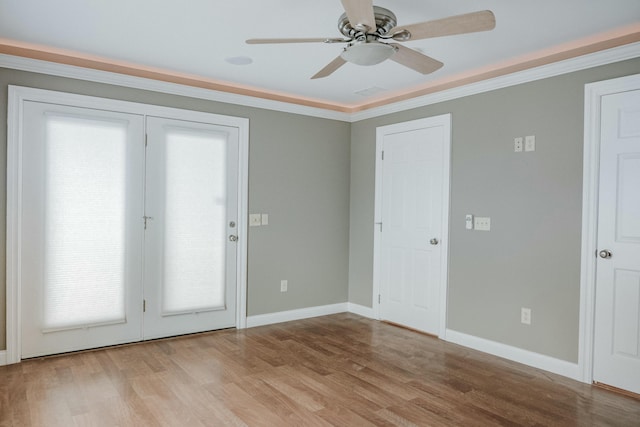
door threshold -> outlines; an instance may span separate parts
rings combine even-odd
[[[159,341],[173,340],[201,335],[210,334],[223,331],[227,331],[233,329],[238,329],[235,327],[228,327],[219,329],[188,333],[164,337],[154,338],[109,345],[91,348],[70,351],[52,354],[22,358],[21,357],[20,362],[34,360],[43,360],[72,355],[99,351],[104,350],[121,348]]]
[[[394,326],[408,330],[427,336],[433,338],[440,339],[437,335],[430,333],[417,329],[404,325],[386,320],[381,320],[381,322]]]
[[[627,390],[619,388],[606,384],[594,381],[592,385],[600,389],[606,390],[611,392],[629,397],[640,401],[640,394]]]

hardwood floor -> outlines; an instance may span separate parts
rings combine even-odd
[[[0,426],[214,426],[218,425],[283,426],[366,426],[370,425],[487,426],[497,425],[514,426],[640,426],[640,401],[468,349],[391,325],[347,313],[238,331],[234,329],[28,361],[0,368]]]

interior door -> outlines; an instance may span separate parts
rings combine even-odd
[[[142,232],[140,221],[143,211],[143,181],[144,135],[143,116],[44,103],[24,101],[21,176],[22,189],[21,246],[21,354],[22,358],[141,340],[142,269]]]
[[[598,257],[596,279],[595,333],[594,342],[594,381],[631,391],[640,394],[640,90],[603,96],[601,107],[601,137],[598,226]]]
[[[236,326],[236,257],[238,189],[238,128],[156,117],[147,117],[145,226],[144,338],[154,338]]]
[[[383,135],[382,188],[381,245],[380,315],[381,319],[433,334],[438,334],[440,325],[440,291],[443,274],[441,266],[442,254],[442,241],[447,237],[443,224],[443,203],[444,197],[443,172],[445,168],[445,147],[450,134],[438,119],[412,128],[401,127],[398,131],[391,130]]]

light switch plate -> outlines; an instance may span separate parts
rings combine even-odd
[[[475,217],[474,220],[474,229],[480,231],[490,231],[490,226],[491,224],[490,217]]]
[[[467,214],[465,217],[465,228],[468,230],[473,230],[473,215],[471,214]]]
[[[249,217],[249,226],[259,226],[262,224],[261,219],[261,214],[250,214]]]
[[[525,146],[525,151],[529,152],[534,151],[535,151],[535,135],[525,136],[525,143],[524,148]]]
[[[270,215],[262,213],[264,214],[261,214],[261,223],[264,227],[264,225],[268,225],[269,222],[268,219],[269,216]]]

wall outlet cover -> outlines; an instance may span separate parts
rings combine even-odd
[[[468,230],[473,230],[473,215],[471,214],[467,214],[465,217],[465,228]]]
[[[523,146],[524,140],[522,137],[518,137],[514,139],[514,152],[522,152],[523,150]]]

